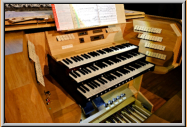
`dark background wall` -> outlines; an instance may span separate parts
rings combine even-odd
[[[168,4],[170,3],[166,4],[145,4],[141,3],[137,4],[138,3],[134,3],[132,4],[124,4],[125,9],[130,10],[142,11],[146,13],[144,14],[154,15],[166,17],[175,18],[182,19],[182,4],[170,4],[172,3]]]

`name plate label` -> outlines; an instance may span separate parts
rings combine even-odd
[[[73,44],[68,45],[62,46],[62,49],[66,49],[74,47],[73,46]]]

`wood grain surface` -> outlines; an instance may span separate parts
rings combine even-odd
[[[33,62],[29,60],[28,56],[27,47],[27,40],[23,31],[21,39],[23,44],[23,51],[19,53],[8,55],[5,56],[5,113],[6,123],[44,123],[63,122],[67,123],[72,122],[79,122],[81,115],[81,110],[79,106],[75,102],[52,78],[48,77],[44,77],[44,82],[45,80],[46,87],[44,87],[40,84],[37,83],[36,78],[34,64]],[[41,49],[36,49],[36,52],[39,57],[42,64],[43,69],[45,65],[45,54],[43,49],[45,48],[45,41],[39,41],[34,42],[36,48],[37,46]],[[51,91],[50,99],[51,103],[47,106],[46,102],[47,97],[44,93],[44,91]],[[15,39],[12,37],[12,41]],[[71,117],[75,115],[77,117]],[[6,44],[6,37],[5,42]],[[37,41],[36,37],[35,38]]]

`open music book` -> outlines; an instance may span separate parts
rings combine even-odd
[[[54,16],[57,29],[57,31],[64,30],[75,29],[80,28],[97,26],[104,25],[112,24],[116,24],[118,23],[118,19],[116,9],[116,5],[114,4],[52,4],[52,8]],[[124,22],[126,22],[125,20]]]

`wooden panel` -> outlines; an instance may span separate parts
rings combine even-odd
[[[44,103],[43,103],[42,99],[37,91],[36,87],[32,84],[28,84],[10,91],[6,91],[5,94],[5,116],[6,120],[10,123],[40,123],[47,122],[45,123],[52,122],[53,122],[51,117],[46,108]]]
[[[46,30],[46,35],[49,46],[51,53],[52,56],[58,61],[65,57],[68,57],[72,55],[77,55],[81,53],[84,53],[92,51],[97,49],[106,47],[114,45],[113,41],[114,42],[116,43],[119,42],[125,42],[125,40],[123,40],[122,33],[120,32],[107,33],[105,32],[105,28],[103,28],[101,33],[93,33],[93,30],[88,30],[88,35],[82,36],[78,36],[78,34],[76,32],[72,34],[75,36],[75,39],[71,40],[61,41],[57,41],[56,36],[57,35],[63,35],[63,33],[61,32],[49,31],[48,33]],[[104,34],[104,39],[99,40],[91,42],[90,37],[90,36],[101,35],[99,34]],[[73,46],[72,48],[62,49],[62,46],[68,45],[72,44]],[[79,42],[79,38],[83,38],[84,36],[85,40],[85,43],[81,43]]]
[[[5,35],[5,55],[8,55],[21,52],[23,51],[23,31],[18,31],[20,32],[11,33],[13,32],[6,32]]]
[[[115,4],[116,8],[117,17],[118,23],[125,23],[126,21],[124,8],[124,4]]]
[[[46,23],[44,24],[32,24],[20,25],[6,26],[5,27],[5,31],[9,31],[24,30],[29,29],[40,28],[55,27],[56,26],[55,23]]]
[[[146,106],[147,106],[149,111],[152,112],[153,108],[153,104],[140,92],[138,92],[137,100],[138,100],[144,104]]]
[[[79,106],[75,102],[67,93],[64,93],[64,90],[56,84],[53,84],[52,80],[45,77],[44,79],[46,86],[46,88],[37,83],[35,74],[34,63],[31,61],[29,61],[27,47],[27,40],[24,36],[23,41],[23,51],[20,53],[13,54],[5,56],[5,95],[5,117],[7,122],[12,123],[23,123],[21,122],[30,123],[44,123],[51,122],[49,123],[56,122],[79,122],[81,115],[81,110]],[[35,47],[39,46],[41,49],[45,49],[45,41],[35,41],[41,37],[45,39],[45,34],[40,33],[38,34],[34,34],[33,37]],[[51,91],[51,97],[50,95],[51,102],[48,106],[46,103],[46,99],[47,97],[44,93],[44,91]],[[39,49],[36,49],[39,57],[47,56],[45,52],[39,51]],[[77,117],[72,118],[73,114]],[[40,60],[45,61],[44,59],[40,58]],[[66,113],[64,114],[64,110]],[[68,110],[64,109],[67,108]]]
[[[22,46],[22,52],[10,55],[6,55],[5,58],[5,89],[6,91],[15,89],[16,88],[26,85],[31,83],[30,75],[29,73],[29,69],[27,65],[28,64],[28,58],[26,58],[26,57],[23,52],[23,45]],[[12,42],[10,43],[17,43],[17,40],[13,40],[15,39],[14,35],[17,36],[17,34],[11,33],[8,34],[13,36],[12,37],[12,38],[9,36],[8,40]],[[24,41],[23,32],[17,32],[19,33],[21,37],[20,40],[23,42],[21,43],[26,43],[22,41]],[[5,42],[6,44],[6,39],[8,38],[5,38]],[[26,61],[23,59],[27,59],[27,60]]]
[[[166,104],[166,100],[153,93],[152,93],[149,91],[141,87],[140,92],[154,105],[153,109],[153,113],[154,112],[160,108],[165,102]]]

